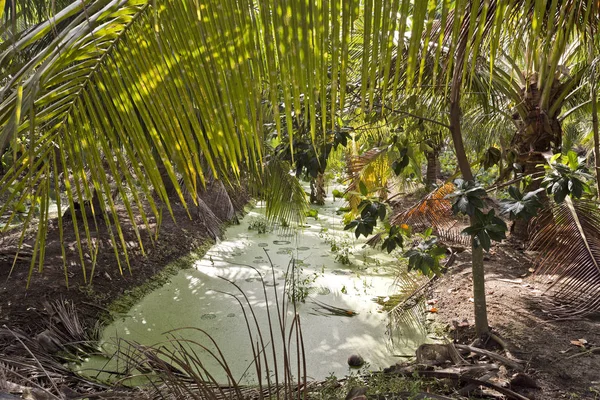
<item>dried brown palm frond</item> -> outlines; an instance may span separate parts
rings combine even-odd
[[[394,297],[393,301],[383,305],[389,316],[389,322],[387,328],[387,332],[390,338],[389,347],[393,353],[395,343],[409,338],[404,330],[408,327],[424,335],[427,333],[427,329],[424,316],[427,314],[427,305],[425,301],[425,297],[431,285],[440,275],[435,275],[428,277],[416,271],[408,271],[405,264],[399,263],[395,283],[399,290]],[[451,254],[446,260],[442,270],[445,270],[453,264],[456,258],[455,254]],[[381,304],[381,297],[375,300]]]
[[[64,348],[70,353],[76,354],[79,353],[88,354],[96,352],[96,348],[95,344],[98,340],[100,336],[100,328],[98,323],[91,328],[86,326],[80,318],[76,310],[74,303],[70,301],[57,300],[53,302],[44,301],[43,304],[48,316],[47,328],[45,332],[52,336]]]
[[[463,235],[459,229],[453,226],[448,229],[437,229],[435,233],[436,236],[443,241],[446,242],[463,245],[464,246],[470,246],[471,240],[469,236]],[[384,232],[379,232],[368,239],[365,244],[371,247],[375,247],[382,242],[384,236]]]
[[[228,193],[233,206],[237,214],[243,214],[245,207],[248,203],[252,197],[248,189],[247,180],[245,179],[237,183],[231,183],[225,186]]]
[[[222,210],[229,210],[231,201],[226,191],[220,191],[222,184],[218,185],[221,182],[214,182],[211,179],[207,184],[207,189],[214,190],[219,190],[219,193],[212,193],[210,196],[208,193],[197,188],[195,191],[190,191],[185,185],[182,179],[180,179],[181,191],[182,195],[185,200],[190,217],[205,228],[205,232],[215,241],[222,233],[222,221],[215,212],[219,212],[219,207],[215,200],[222,199],[223,196],[227,196],[227,203]],[[175,196],[175,190],[171,188],[167,192],[169,196]],[[228,211],[221,212],[221,214],[227,215]],[[206,202],[210,202],[210,205]]]
[[[368,239],[365,243],[367,245],[371,247],[376,247],[383,239],[384,232],[379,232]]]
[[[443,241],[455,244],[459,244],[467,247],[471,245],[471,237],[466,235],[462,234],[461,230],[454,225],[448,229],[437,229],[435,233],[437,237]]]
[[[61,342],[61,340],[68,340],[74,328],[78,326],[80,322],[73,322],[70,327],[49,326],[45,331],[34,337],[30,335],[4,327],[0,331],[0,340],[12,340],[12,345],[5,348],[0,356],[0,375],[16,389],[38,394],[45,397],[32,397],[52,400],[65,398],[64,394],[65,390],[72,392],[69,388],[76,388],[79,393],[86,396],[91,393],[104,392],[110,390],[108,386],[92,381],[75,373],[64,363],[74,360],[77,353],[81,356],[89,353],[90,346],[89,342],[69,341]],[[71,314],[71,317],[78,318],[76,314]],[[63,320],[67,317],[63,315],[59,320]]]
[[[378,148],[376,147],[365,152],[357,156],[353,156],[349,158],[346,169],[347,173],[349,177],[357,177],[362,174],[365,169],[378,158],[386,154],[387,150],[386,148]]]
[[[444,197],[453,192],[455,188],[452,183],[447,183],[428,194],[424,198],[408,209],[402,210],[398,210],[390,216],[390,224],[398,226],[404,224],[409,225],[415,232],[420,232],[432,227],[436,235],[441,239],[448,242],[460,244],[467,246],[470,245],[470,238],[461,234],[461,230],[456,227],[456,221],[453,216],[451,201]],[[384,232],[379,232],[367,240],[366,244],[372,247],[376,246],[383,240]]]
[[[384,305],[384,309],[388,312],[388,321],[387,330],[390,340],[388,344],[392,352],[396,346],[401,347],[397,342],[401,342],[405,334],[404,330],[408,327],[414,328],[424,334],[426,330],[424,322],[424,315],[426,315],[425,304],[422,297],[424,293],[422,290],[429,280],[427,277],[414,271],[408,271],[405,264],[401,264],[395,278],[395,283],[398,289],[397,294],[390,300],[388,306]]]
[[[553,203],[549,210],[538,217],[532,223],[532,237],[530,248],[539,252],[536,274],[552,277],[553,282],[547,292],[553,297],[556,307],[550,312],[559,318],[582,316],[600,311],[600,211],[596,202],[589,200],[572,200],[568,196],[562,204]]]
[[[4,327],[0,331],[0,340],[11,340],[12,344],[4,348],[0,356],[0,389],[10,393],[23,394],[23,398],[52,400],[75,399],[83,398],[88,399],[150,399],[142,390],[115,386],[113,387],[94,381],[78,374],[69,368],[68,362],[78,361],[97,352],[94,346],[98,333],[96,326],[93,330],[86,329],[72,302],[60,301],[44,303],[47,321],[46,330],[35,336],[30,335]]]
[[[197,204],[189,207],[194,212],[194,216],[198,221],[198,222],[204,226],[206,232],[214,239],[218,238],[222,233],[222,221],[215,215],[213,211],[204,201],[199,195],[196,199]]]
[[[390,217],[390,223],[394,225],[408,224],[413,230],[420,231],[432,227],[437,231],[448,231],[455,226],[455,222],[452,211],[452,202],[445,197],[454,191],[455,187],[453,183],[446,183],[431,192],[413,206],[406,210],[400,210]]]
[[[392,199],[404,195],[408,193],[412,193],[419,189],[420,185],[416,179],[404,179],[400,176],[392,176],[388,181],[388,186],[389,196],[388,198]]]

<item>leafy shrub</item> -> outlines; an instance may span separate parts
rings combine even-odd
[[[248,226],[248,230],[256,230],[258,234],[262,234],[266,233],[270,231],[270,226],[266,218],[262,217],[257,217],[259,218],[253,218],[250,222]]]

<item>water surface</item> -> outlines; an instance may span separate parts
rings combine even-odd
[[[233,295],[244,301],[237,288],[227,281],[234,282],[246,295],[254,310],[264,336],[268,336],[267,303],[271,309],[272,323],[277,328],[275,290],[280,301],[289,298],[283,294],[283,287],[291,282],[290,260],[294,260],[297,294],[306,299],[295,304],[300,315],[309,379],[323,379],[333,374],[339,377],[348,374],[347,357],[352,354],[359,354],[368,362],[371,369],[383,368],[398,362],[398,356],[414,354],[415,347],[427,340],[423,325],[409,321],[397,331],[392,345],[387,316],[372,299],[377,296],[388,296],[398,291],[393,279],[399,262],[389,255],[364,246],[364,240],[354,240],[353,234],[344,231],[340,216],[335,211],[344,204],[329,197],[325,206],[318,207],[318,219],[308,218],[304,227],[294,229],[277,226],[270,232],[260,234],[248,227],[264,217],[264,208],[260,203],[246,215],[239,225],[228,227],[223,240],[215,245],[189,269],[180,272],[161,288],[149,294],[130,310],[127,317],[117,320],[105,329],[102,336],[103,346],[110,353],[113,340],[117,337],[148,345],[164,342],[167,338],[165,332],[184,327],[202,328],[215,339],[235,377],[243,383],[254,383],[256,379],[251,368],[252,354],[247,327],[242,310]],[[191,330],[178,331],[175,335],[207,345],[209,341],[201,331]],[[227,379],[215,360],[203,353],[203,363],[221,382]],[[321,303],[351,311],[355,316],[349,317],[332,315]],[[101,368],[106,361],[97,359],[89,362],[83,368]],[[263,276],[269,298],[266,302],[259,273]],[[266,337],[267,353],[271,358],[271,340]],[[282,348],[280,336],[275,335],[275,347]],[[291,309],[288,313],[288,328],[293,315]],[[345,263],[341,255],[347,255],[351,264]]]

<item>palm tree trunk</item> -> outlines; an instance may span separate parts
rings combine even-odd
[[[325,199],[326,195],[325,190],[325,181],[323,173],[319,172],[316,178],[311,180],[311,192],[310,199],[311,203],[314,203],[318,205],[325,205]]]
[[[542,168],[537,166],[545,164],[545,158],[540,154],[534,154],[536,153],[528,155],[524,162],[524,169],[523,174],[526,176],[545,171]],[[529,240],[529,226],[530,220],[520,219],[515,220],[511,228],[511,237],[525,242]],[[541,179],[536,179],[531,181],[527,186],[523,188],[524,193],[532,192],[540,188],[541,184]],[[539,199],[542,204],[547,205],[549,200],[544,191],[538,195]]]
[[[524,86],[521,90],[521,103],[523,110],[517,121],[518,128],[511,142],[511,146],[518,154],[518,163],[522,166],[524,176],[530,176],[534,174],[542,175],[544,170],[542,166],[546,162],[544,154],[550,151],[555,152],[559,151],[562,141],[562,127],[557,117],[560,112],[560,108],[551,115],[549,110],[541,107],[543,92],[538,86],[538,74],[531,74],[527,79]],[[525,241],[529,240],[529,221],[516,220],[511,229],[511,236]],[[561,84],[557,77],[552,76],[547,79],[553,79],[550,98],[554,98],[561,90]],[[541,180],[535,179],[523,189],[525,193],[539,189]],[[549,199],[543,194],[540,200],[546,206]]]
[[[426,179],[425,184],[426,182],[426,188],[428,191],[432,190],[434,185],[439,177],[439,169],[440,171],[439,164],[438,154],[437,150],[432,152],[426,152],[427,162]]]
[[[592,120],[594,143],[594,157],[595,169],[597,181],[597,190],[599,200],[600,198],[600,141],[598,117],[596,85],[595,82],[591,85],[592,87]]]
[[[487,316],[487,307],[485,289],[485,275],[483,257],[483,250],[481,246],[477,246],[473,238],[471,243],[472,257],[472,269],[473,289],[474,309],[475,325],[476,333],[479,337],[489,334],[489,328]],[[460,115],[461,113],[459,104],[460,96],[459,89],[456,89],[456,93],[452,96],[450,107],[450,128],[455,148],[457,159],[462,176],[465,180],[470,181],[474,180],[466,154],[463,143],[460,122]],[[476,223],[474,217],[470,217],[470,222],[472,226]],[[455,91],[453,86],[453,92]]]

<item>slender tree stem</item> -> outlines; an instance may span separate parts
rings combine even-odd
[[[425,117],[405,111],[391,108],[391,107],[384,105],[382,107],[393,113],[396,113],[406,115],[424,121],[430,122],[448,129],[452,128],[448,125],[440,121]]]
[[[455,61],[456,62],[451,85],[452,86],[450,100],[450,129],[458,164],[462,175],[465,180],[470,181],[474,179],[464,146],[461,128],[461,113],[460,102],[462,79],[462,73],[467,42],[467,35],[463,35],[460,40]],[[474,237],[471,242],[472,254],[472,270],[475,328],[478,336],[489,334],[489,329],[487,317],[487,310],[485,290],[485,276],[483,258],[483,250],[481,246],[477,246]],[[475,218],[472,216],[470,219],[471,226],[476,223]]]
[[[597,183],[596,182],[598,196],[600,199],[600,143],[599,126],[598,119],[597,100],[596,83],[594,82],[591,86],[591,92],[592,100],[591,98],[592,110],[592,120],[594,143],[594,156],[595,168]]]
[[[594,133],[594,168],[596,171],[596,190],[598,193],[598,198],[600,198],[600,136],[598,132],[598,94],[596,91],[596,83],[597,82],[592,82],[591,86],[592,116],[592,130]],[[591,80],[593,81],[597,78],[594,75]]]
[[[600,199],[600,139],[598,118],[597,85],[597,79],[599,78],[598,71],[598,64],[599,60],[595,59],[596,53],[596,49],[593,42],[590,39],[589,44],[589,61],[591,65],[590,84],[590,98],[592,110],[591,109],[592,117],[592,124],[594,144],[594,163],[596,175],[596,182],[598,198]],[[593,32],[591,26],[588,29],[588,34],[593,38]]]

